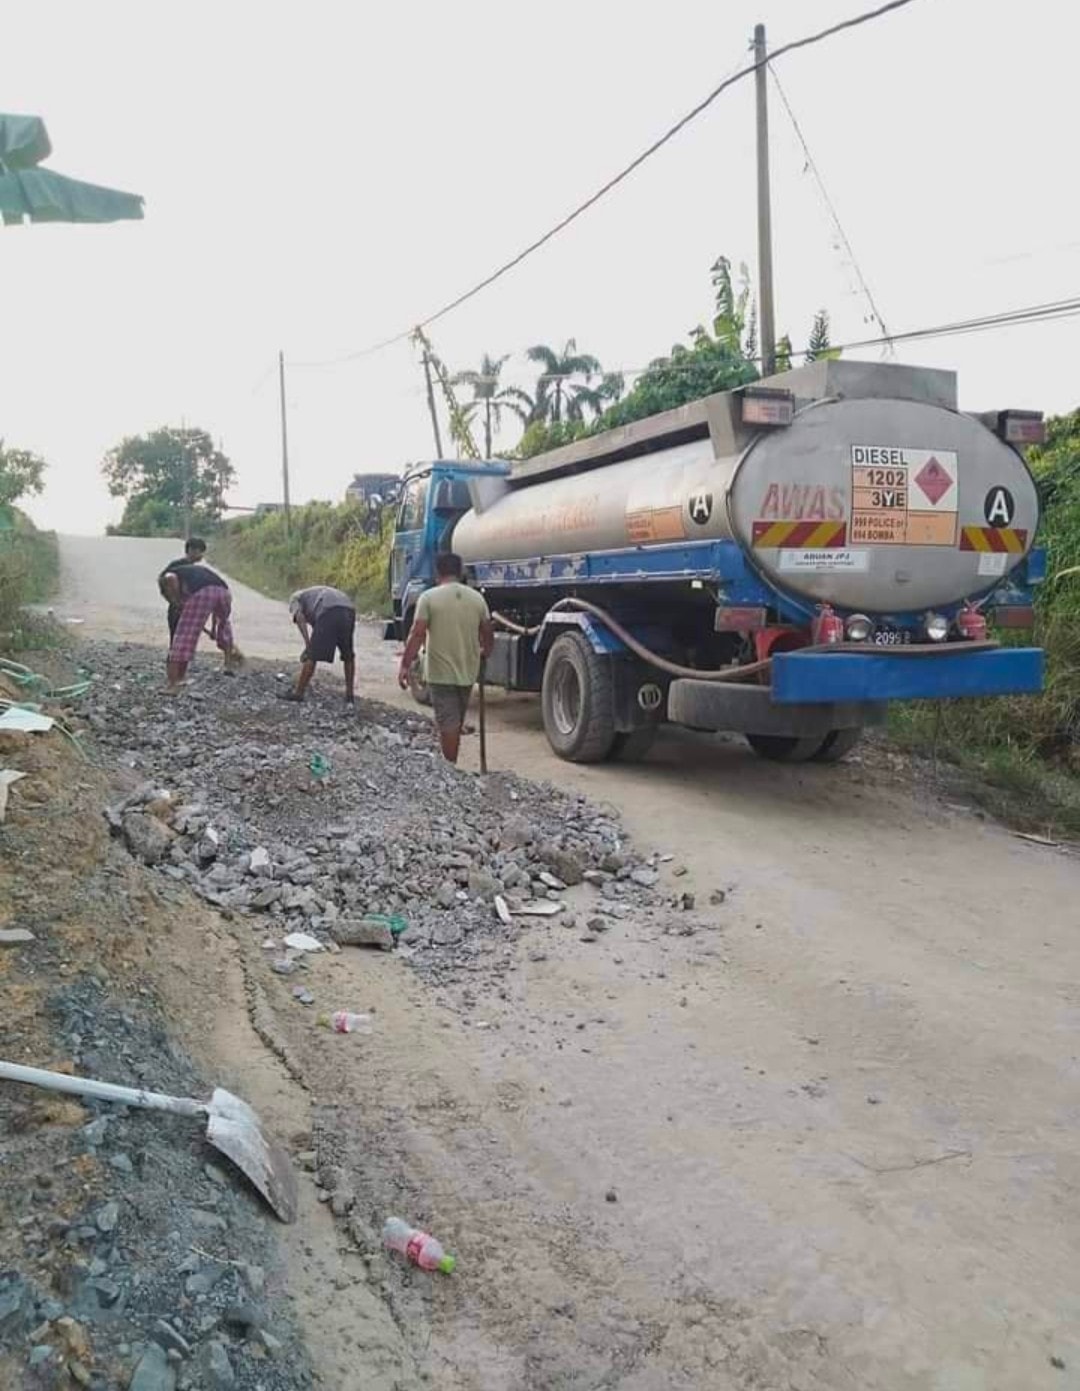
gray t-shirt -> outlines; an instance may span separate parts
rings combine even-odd
[[[343,608],[355,612],[353,601],[343,592],[330,586],[313,586],[296,592],[290,597],[289,606],[290,614],[295,618],[299,611],[311,626],[325,613],[333,609]]]

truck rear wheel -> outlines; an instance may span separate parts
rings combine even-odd
[[[841,761],[859,743],[863,730],[859,727],[832,730],[812,756],[813,761],[831,763]]]
[[[657,724],[640,727],[632,731],[620,732],[615,735],[610,753],[611,758],[624,762],[638,762],[645,758],[654,745],[659,729]]]
[[[610,660],[596,654],[585,638],[576,632],[563,634],[553,644],[545,665],[541,692],[543,722],[550,745],[560,758],[576,762],[595,762],[604,760],[612,750],[616,735],[614,719],[614,683]]]
[[[753,734],[749,732],[746,736],[747,741],[756,754],[772,761],[793,762],[804,762],[814,757],[824,744],[820,735],[806,737]]]

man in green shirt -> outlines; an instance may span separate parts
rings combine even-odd
[[[460,557],[449,552],[436,557],[436,586],[421,595],[399,668],[399,685],[407,690],[411,668],[422,647],[425,653],[424,677],[430,690],[434,716],[444,757],[451,763],[457,763],[461,733],[472,688],[479,674],[481,659],[489,656],[493,647],[494,634],[488,607],[481,594],[462,583],[463,569]]]

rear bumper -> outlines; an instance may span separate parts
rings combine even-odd
[[[989,651],[967,652],[946,646],[939,651],[909,655],[899,651],[781,653],[773,657],[771,693],[773,701],[780,704],[848,702],[881,702],[911,699],[937,699],[1037,693],[1043,689],[1043,651],[1038,648],[1001,648]]]

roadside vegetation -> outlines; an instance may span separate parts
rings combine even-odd
[[[1029,461],[1039,487],[1043,510],[1039,541],[1048,551],[1047,581],[1037,588],[1034,632],[996,634],[1003,642],[1042,645],[1046,655],[1046,685],[1042,695],[932,704],[922,703],[894,707],[891,732],[899,744],[920,753],[934,752],[984,784],[980,799],[997,814],[1060,832],[1080,835],[1080,409],[1049,421],[1047,445],[1029,450]]]
[[[47,599],[55,588],[58,578],[59,560],[55,533],[38,530],[29,518],[13,504],[27,496],[40,493],[44,486],[45,461],[28,451],[6,447],[0,440],[0,651],[11,651],[28,646],[37,624],[24,610],[25,605]]]
[[[241,581],[275,598],[285,598],[295,589],[315,583],[330,584],[352,595],[359,612],[384,613],[389,599],[387,577],[393,518],[391,510],[383,514],[381,534],[366,534],[367,510],[353,500],[337,505],[319,502],[293,508],[287,535],[283,511],[272,511],[224,524],[211,538],[211,561]]]

